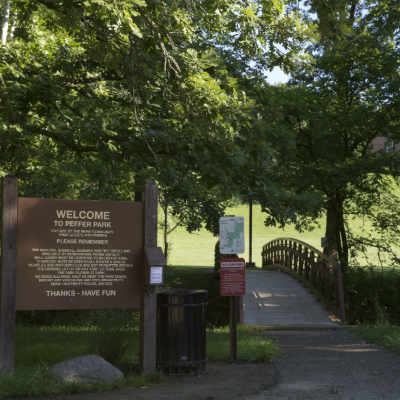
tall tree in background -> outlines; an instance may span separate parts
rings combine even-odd
[[[371,153],[372,141],[379,136],[398,141],[400,132],[400,83],[399,74],[400,44],[399,40],[400,4],[392,1],[359,1],[355,0],[327,1],[313,0],[307,2],[311,19],[317,15],[320,39],[307,49],[313,56],[313,63],[300,65],[292,74],[292,79],[288,86],[275,89],[276,103],[281,105],[282,116],[295,141],[295,146],[291,149],[292,175],[287,176],[299,191],[312,190],[324,197],[323,207],[327,214],[327,252],[335,251],[344,267],[348,266],[351,258],[358,252],[366,252],[367,248],[376,247],[379,252],[388,252],[394,261],[398,261],[391,247],[399,244],[399,198],[390,190],[393,186],[393,176],[397,181],[400,165],[398,153]],[[357,233],[349,230],[348,221],[352,218],[368,218],[370,222],[369,228]]]
[[[5,0],[4,4],[3,13],[2,23],[1,36],[1,42],[4,46],[5,45],[7,41],[8,31],[9,20],[10,10],[10,0]]]

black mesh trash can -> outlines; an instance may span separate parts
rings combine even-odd
[[[208,303],[208,292],[204,290],[162,290],[157,293],[157,367],[167,374],[172,375],[192,375],[202,373],[206,371],[206,336],[205,307]]]

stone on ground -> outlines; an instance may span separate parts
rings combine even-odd
[[[83,382],[85,381],[90,383],[97,382],[113,381],[123,377],[123,373],[98,355],[93,354],[89,355],[81,356],[64,361],[54,365],[49,369],[49,373],[65,382]]]

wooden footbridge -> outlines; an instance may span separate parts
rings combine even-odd
[[[346,321],[345,312],[342,277],[340,264],[313,247],[298,240],[286,238],[280,238],[268,243],[263,247],[262,256],[262,271],[246,270],[246,294],[243,298],[243,312],[241,316],[241,322],[250,325],[269,327],[325,327],[334,327]]]

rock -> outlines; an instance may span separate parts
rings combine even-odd
[[[93,354],[78,357],[70,359],[54,365],[49,368],[49,373],[65,382],[74,382],[78,381],[95,382],[113,381],[122,377],[123,377],[123,373],[98,355]]]

